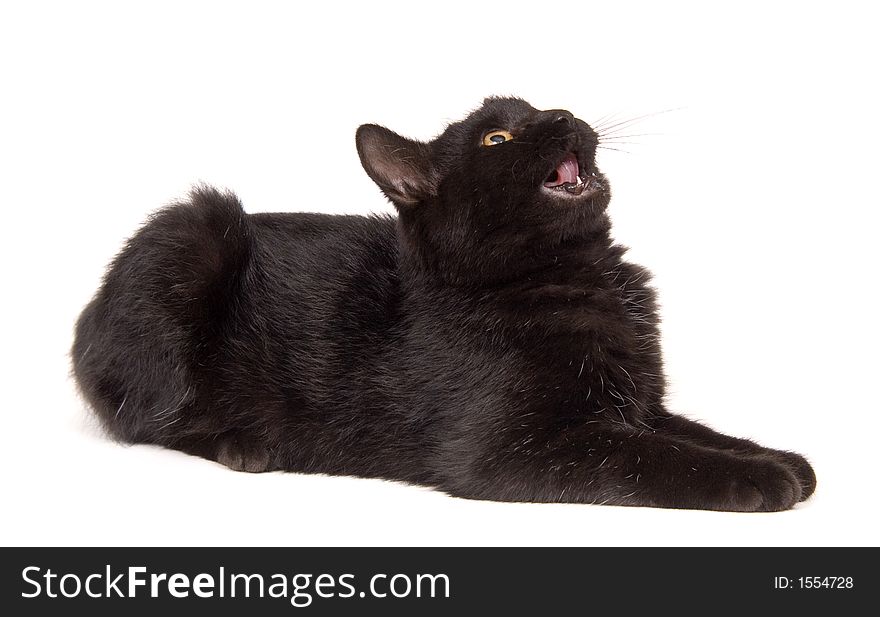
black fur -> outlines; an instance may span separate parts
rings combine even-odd
[[[130,240],[111,265],[100,290],[79,319],[72,355],[78,386],[112,435],[127,442],[157,444],[206,457],[244,471],[283,470],[386,478],[432,486],[461,497],[511,501],[578,502],[745,511],[786,509],[813,493],[816,478],[805,458],[722,435],[667,411],[654,295],[647,270],[623,261],[625,249],[612,242],[607,215],[608,183],[595,167],[596,132],[564,110],[538,111],[520,99],[492,99],[430,143],[413,142],[372,124],[359,128],[356,144],[365,169],[399,209],[399,218],[289,214],[245,214],[236,196],[205,187],[194,190],[188,201],[161,210]],[[568,153],[576,153],[586,189],[579,197],[543,185]],[[514,139],[491,147],[482,143],[490,129],[507,129]]]

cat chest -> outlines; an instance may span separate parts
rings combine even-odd
[[[649,407],[663,396],[663,380],[658,331],[652,314],[641,313],[642,306],[626,307],[622,298],[615,303],[579,303],[550,311],[539,320],[540,325],[526,328],[529,332],[524,337],[520,348],[527,359],[535,387],[542,391],[542,398],[552,400],[560,409],[576,415],[589,414],[604,414],[613,420],[636,424]]]

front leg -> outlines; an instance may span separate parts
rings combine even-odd
[[[768,448],[746,439],[733,437],[717,432],[699,423],[663,410],[652,423],[652,427],[657,431],[680,440],[711,448],[742,454],[763,456],[773,458],[788,466],[797,478],[801,488],[801,500],[805,500],[815,491],[816,477],[811,465],[804,457],[796,453]]]
[[[450,469],[441,487],[451,494],[462,497],[503,501],[595,503],[619,505],[736,511],[775,511],[789,509],[802,497],[799,482],[787,466],[770,457],[742,456],[685,442],[663,434],[593,420],[577,427],[560,430],[552,436],[543,431],[520,430],[514,438],[507,437],[509,430],[493,436],[491,448],[471,459],[468,465]]]

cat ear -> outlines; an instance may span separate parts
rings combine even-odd
[[[429,147],[424,143],[407,139],[388,129],[377,125],[367,124],[358,128],[356,136],[357,149],[363,167],[370,177],[396,206],[403,207],[410,206],[436,194],[437,186],[437,178],[431,159]]]

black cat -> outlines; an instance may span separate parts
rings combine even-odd
[[[429,143],[408,140],[380,126],[364,125],[357,132],[357,146],[364,169],[397,207],[400,218],[290,214],[245,214],[236,196],[209,188],[195,189],[188,200],[157,212],[113,261],[99,292],[79,318],[72,355],[78,386],[112,435],[127,442],[158,444],[215,460],[239,471],[283,470],[386,478],[432,486],[456,496],[506,501],[571,502],[744,511],[781,511],[810,496],[816,476],[805,458],[718,433],[667,411],[654,296],[646,270],[622,260],[625,249],[612,242],[608,217],[609,185],[595,166],[597,132],[565,110],[538,111],[518,98],[489,98],[482,107]]]

